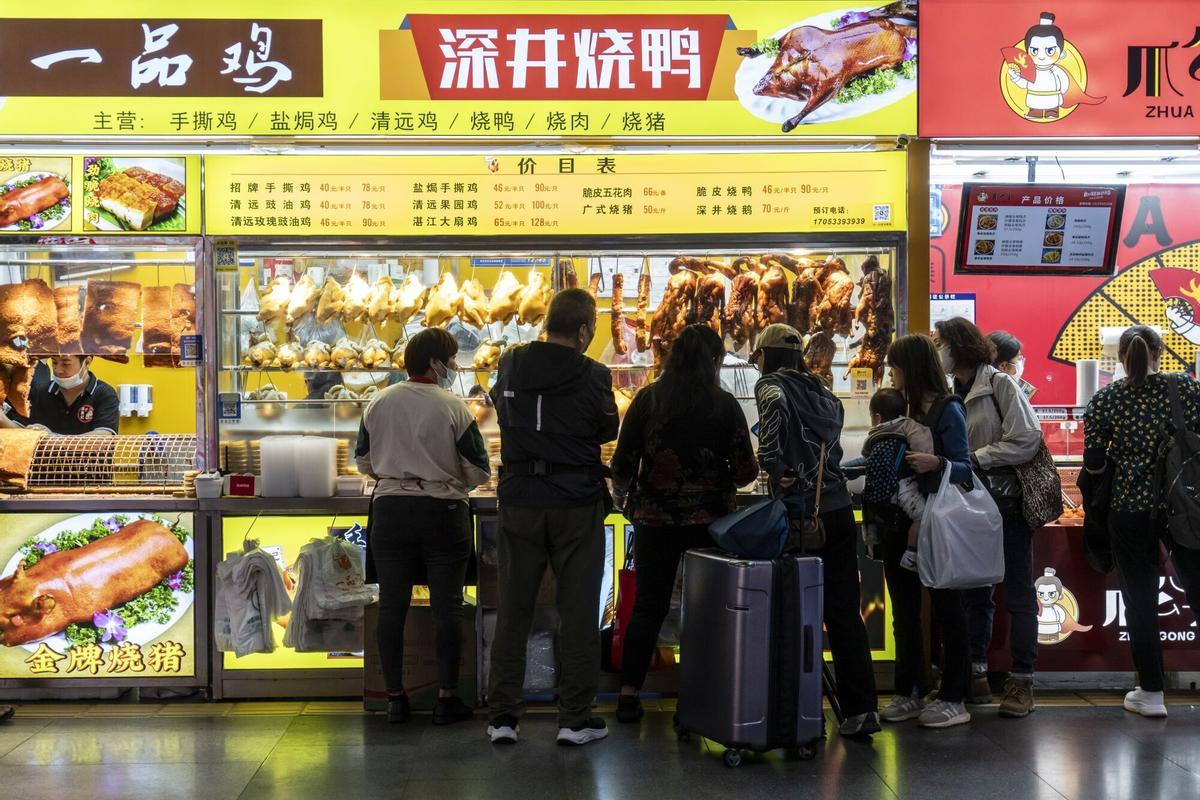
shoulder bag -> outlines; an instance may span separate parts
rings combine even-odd
[[[1025,522],[1035,531],[1060,517],[1063,509],[1061,480],[1052,456],[1039,429],[1040,442],[1035,455],[1027,462],[1014,466],[1021,493],[1021,509]],[[992,379],[992,399],[1002,426],[1004,417],[995,392],[995,374]]]

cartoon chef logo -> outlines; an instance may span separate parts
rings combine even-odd
[[[1165,302],[1164,314],[1171,329],[1191,344],[1200,345],[1200,273],[1184,268],[1166,267],[1152,270],[1149,274],[1152,281]]]
[[[1091,625],[1083,626],[1078,623],[1079,607],[1076,599],[1072,593],[1063,587],[1053,568],[1046,568],[1043,575],[1034,583],[1038,606],[1038,640],[1040,644],[1051,645],[1063,642],[1074,632],[1085,632],[1092,629]]]
[[[90,404],[85,403],[79,407],[76,413],[77,420],[81,423],[86,424],[91,422],[94,417],[94,407]]]
[[[1055,24],[1055,14],[1042,11],[1038,24],[1029,28],[1023,40],[1002,49],[1003,59],[1000,74],[1001,93],[1006,103],[1015,113],[1035,123],[1051,123],[1070,115],[1080,105],[1098,105],[1107,98],[1086,95],[1087,69],[1081,54],[1064,36],[1062,29]]]

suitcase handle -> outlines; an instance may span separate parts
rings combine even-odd
[[[805,625],[803,632],[803,671],[810,674],[814,668],[813,664],[814,658],[814,628],[810,625]]]

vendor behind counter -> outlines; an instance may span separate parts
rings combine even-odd
[[[30,417],[21,417],[6,403],[0,419],[0,427],[41,427],[53,433],[63,435],[106,434],[115,435],[119,429],[119,398],[115,389],[90,371],[92,356],[61,355],[51,358],[52,368],[43,361],[37,363],[31,385],[29,399]]]

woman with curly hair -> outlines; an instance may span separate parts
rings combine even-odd
[[[1005,569],[1005,606],[1011,618],[1010,637],[1012,676],[1005,685],[999,712],[1004,717],[1025,717],[1035,708],[1032,687],[1037,655],[1037,601],[1033,580],[1032,530],[1023,517],[1021,487],[1014,468],[1034,459],[1042,442],[1041,429],[1029,401],[1014,379],[993,366],[997,348],[972,322],[960,317],[936,323],[936,341],[944,371],[953,378],[954,391],[965,403],[972,464],[995,499],[1003,517]],[[969,590],[964,595],[971,641],[972,677],[970,701],[977,704],[992,702],[987,674],[994,613],[993,586]]]

